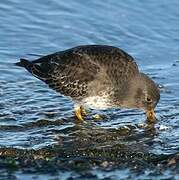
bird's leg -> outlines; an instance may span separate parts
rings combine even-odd
[[[75,107],[75,115],[77,119],[77,120],[81,122],[82,121],[84,121],[84,117],[82,117],[87,115],[87,114],[85,110],[82,106],[79,106]]]
[[[80,108],[82,116],[87,116],[88,113],[87,113],[86,109],[82,106],[80,106]]]
[[[99,114],[95,114],[94,116],[93,114],[93,119],[96,120],[102,120],[106,117],[103,115]]]

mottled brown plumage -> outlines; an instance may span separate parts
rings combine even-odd
[[[72,98],[81,105],[86,104],[90,104],[89,102],[91,97],[100,97],[104,99],[102,100],[99,98],[97,103],[102,102],[99,106],[110,107],[126,107],[141,108],[145,110],[153,109],[156,105],[160,97],[158,88],[150,78],[144,74],[139,72],[137,65],[132,57],[122,50],[115,47],[103,45],[88,45],[84,46],[80,46],[45,56],[31,62],[27,60],[23,59],[17,65],[25,67],[32,74],[49,85],[49,87],[63,94]],[[151,103],[144,101],[147,97],[153,100]],[[95,102],[91,103],[94,107]]]

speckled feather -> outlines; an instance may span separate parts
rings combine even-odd
[[[132,57],[120,49],[115,47],[102,45],[87,45],[85,46],[80,46],[63,51],[58,52],[50,55],[44,56],[38,59],[31,62],[26,60],[22,59],[19,65],[25,67],[31,74],[40,79],[49,85],[49,87],[61,93],[74,99],[84,99],[85,97],[96,96],[103,94],[107,94],[112,97],[117,97],[113,95],[117,93],[118,99],[123,97],[127,91],[128,85],[129,80],[133,77],[139,72],[136,64]]]

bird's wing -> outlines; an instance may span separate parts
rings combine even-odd
[[[31,62],[22,58],[20,63],[15,64],[26,68],[30,73],[47,84],[49,85],[49,87],[65,95],[77,98],[78,97],[85,96],[87,93],[87,88],[88,83],[94,80],[100,70],[100,68],[99,64],[91,60],[89,56],[79,53],[75,52],[66,53],[60,52],[61,53],[56,53],[42,57],[36,60]]]
[[[122,81],[126,81],[130,78],[135,76],[135,75],[139,73],[138,67],[133,57],[121,49],[116,47],[104,45],[87,45],[83,46],[79,46],[75,48],[73,48],[73,52],[80,55],[82,58],[90,60],[92,56],[93,63],[94,62],[101,64],[99,65],[106,69],[107,74],[112,81],[114,80],[114,83],[119,83]]]
[[[65,95],[73,97],[77,97],[86,95],[88,91],[88,84],[109,84],[117,88],[117,93],[127,90],[127,83],[131,77],[135,76],[138,72],[138,68],[133,58],[122,50],[118,48],[110,46],[92,45],[87,45],[85,46],[79,46],[68,50],[55,53],[50,55],[44,56],[32,62],[22,59],[20,63],[16,64],[24,67],[35,76],[43,81],[49,85],[53,89]],[[91,87],[91,90],[98,89]],[[89,83],[94,81],[95,79],[95,83]]]

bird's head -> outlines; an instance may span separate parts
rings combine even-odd
[[[133,78],[132,81],[130,90],[129,95],[131,100],[130,105],[134,107],[135,108],[143,109],[146,112],[147,118],[150,122],[154,122],[156,118],[155,117],[154,109],[156,106],[160,98],[160,93],[159,88],[152,79],[151,79],[146,75],[142,73],[140,73],[137,77]]]

